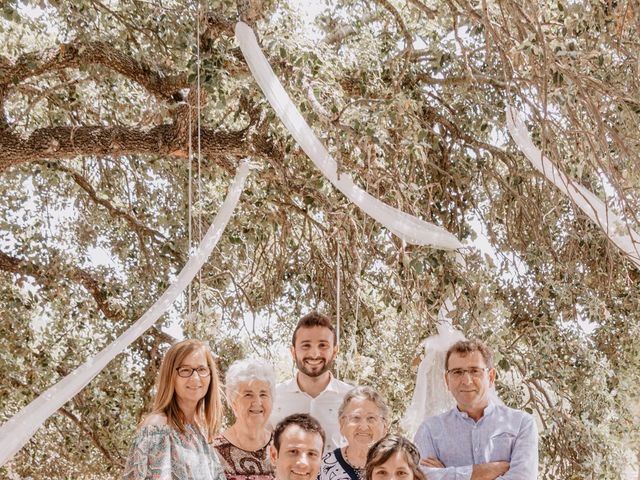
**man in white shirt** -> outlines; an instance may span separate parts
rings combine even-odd
[[[300,319],[293,333],[291,353],[299,372],[291,379],[276,386],[275,402],[270,421],[272,425],[276,425],[283,418],[294,413],[307,413],[317,419],[326,433],[325,452],[331,451],[344,444],[339,429],[338,409],[346,393],[354,387],[333,377],[330,370],[338,352],[337,337],[331,321],[327,316],[316,312],[311,312]]]

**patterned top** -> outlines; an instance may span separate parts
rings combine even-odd
[[[224,474],[216,455],[199,429],[190,424],[186,424],[184,434],[172,428],[168,425],[146,425],[139,430],[132,446],[123,474],[123,480],[225,480]]]
[[[323,457],[318,478],[320,480],[364,480],[365,476],[365,469],[354,468],[351,464],[349,464],[342,454],[341,449],[337,448]]]
[[[214,438],[212,445],[217,452],[227,480],[274,480],[274,472],[269,460],[269,449],[272,439],[263,447],[254,451],[249,451],[241,449],[230,442],[224,435],[219,435]]]

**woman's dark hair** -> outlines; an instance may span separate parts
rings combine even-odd
[[[368,452],[365,468],[365,480],[371,480],[375,468],[385,463],[397,452],[402,452],[409,467],[413,474],[414,480],[426,480],[426,477],[419,467],[420,458],[420,454],[417,448],[412,442],[401,436],[393,434],[391,434],[382,438],[371,447]]]

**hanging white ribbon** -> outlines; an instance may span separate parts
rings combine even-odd
[[[455,400],[448,390],[444,381],[444,368],[446,352],[456,341],[465,340],[464,334],[452,327],[450,319],[441,319],[442,306],[438,315],[440,322],[437,328],[438,333],[427,338],[420,345],[424,350],[424,354],[417,371],[416,382],[411,402],[400,422],[401,426],[407,435],[412,438],[420,425],[426,418],[443,413],[451,409],[455,404]],[[444,303],[451,302],[448,298]]]
[[[461,293],[461,289],[457,286],[453,294],[445,299],[438,312],[437,334],[429,337],[419,345],[425,350],[416,375],[416,382],[411,402],[400,422],[406,434],[412,438],[420,425],[427,418],[448,411],[456,404],[444,381],[444,367],[446,353],[451,346],[458,341],[465,340],[464,334],[453,327],[450,315],[456,309],[454,302]],[[467,266],[461,251],[456,251],[456,261],[463,269]]]
[[[519,148],[531,162],[533,166],[558,188],[561,192],[567,196],[594,222],[602,229],[607,237],[626,254],[636,267],[640,268],[640,235],[628,226],[624,220],[614,213],[594,194],[578,183],[572,180],[550,161],[542,153],[534,144],[518,112],[511,107],[507,105],[506,112],[507,127],[512,137]]]
[[[413,438],[421,423],[429,417],[444,413],[455,406],[455,400],[444,382],[446,352],[458,341],[466,340],[464,334],[453,326],[450,314],[457,309],[454,303],[461,294],[461,287],[456,287],[453,295],[447,297],[438,312],[437,334],[427,338],[419,346],[425,350],[417,372],[416,381],[411,403],[400,422],[401,426],[409,437]],[[489,398],[495,404],[504,404],[498,396],[494,384],[489,390]],[[456,262],[462,269],[466,268],[466,261],[460,249],[456,253]]]
[[[338,177],[336,163],[306,122],[278,80],[258,44],[252,28],[242,22],[237,22],[235,29],[236,37],[249,68],[260,88],[280,119],[304,151],[329,181],[351,201],[397,236],[411,244],[427,245],[444,250],[454,250],[462,246],[456,237],[445,229],[389,206],[356,186],[350,176],[343,173]]]
[[[201,243],[182,269],[175,281],[149,309],[128,329],[112,343],[39,396],[0,427],[0,466],[4,465],[35,433],[44,422],[48,418],[81,390],[115,357],[145,332],[173,303],[189,284],[208,258],[219,240],[240,198],[249,170],[249,162],[243,161],[239,168],[233,183],[227,196]]]

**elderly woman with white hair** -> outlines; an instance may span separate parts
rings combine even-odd
[[[358,386],[347,392],[338,411],[338,415],[341,435],[347,440],[347,445],[327,453],[323,458],[318,479],[323,480],[365,480],[365,467],[369,448],[375,443],[386,435],[389,422],[389,410],[385,400],[376,390],[367,386]]]
[[[275,374],[272,366],[264,360],[248,358],[234,362],[227,370],[225,381],[227,402],[234,414],[236,422],[215,438],[212,445],[217,452],[227,480],[270,480],[274,478],[272,465],[270,464],[268,447],[271,442],[271,432],[268,426],[268,421],[272,410],[275,387]]]

